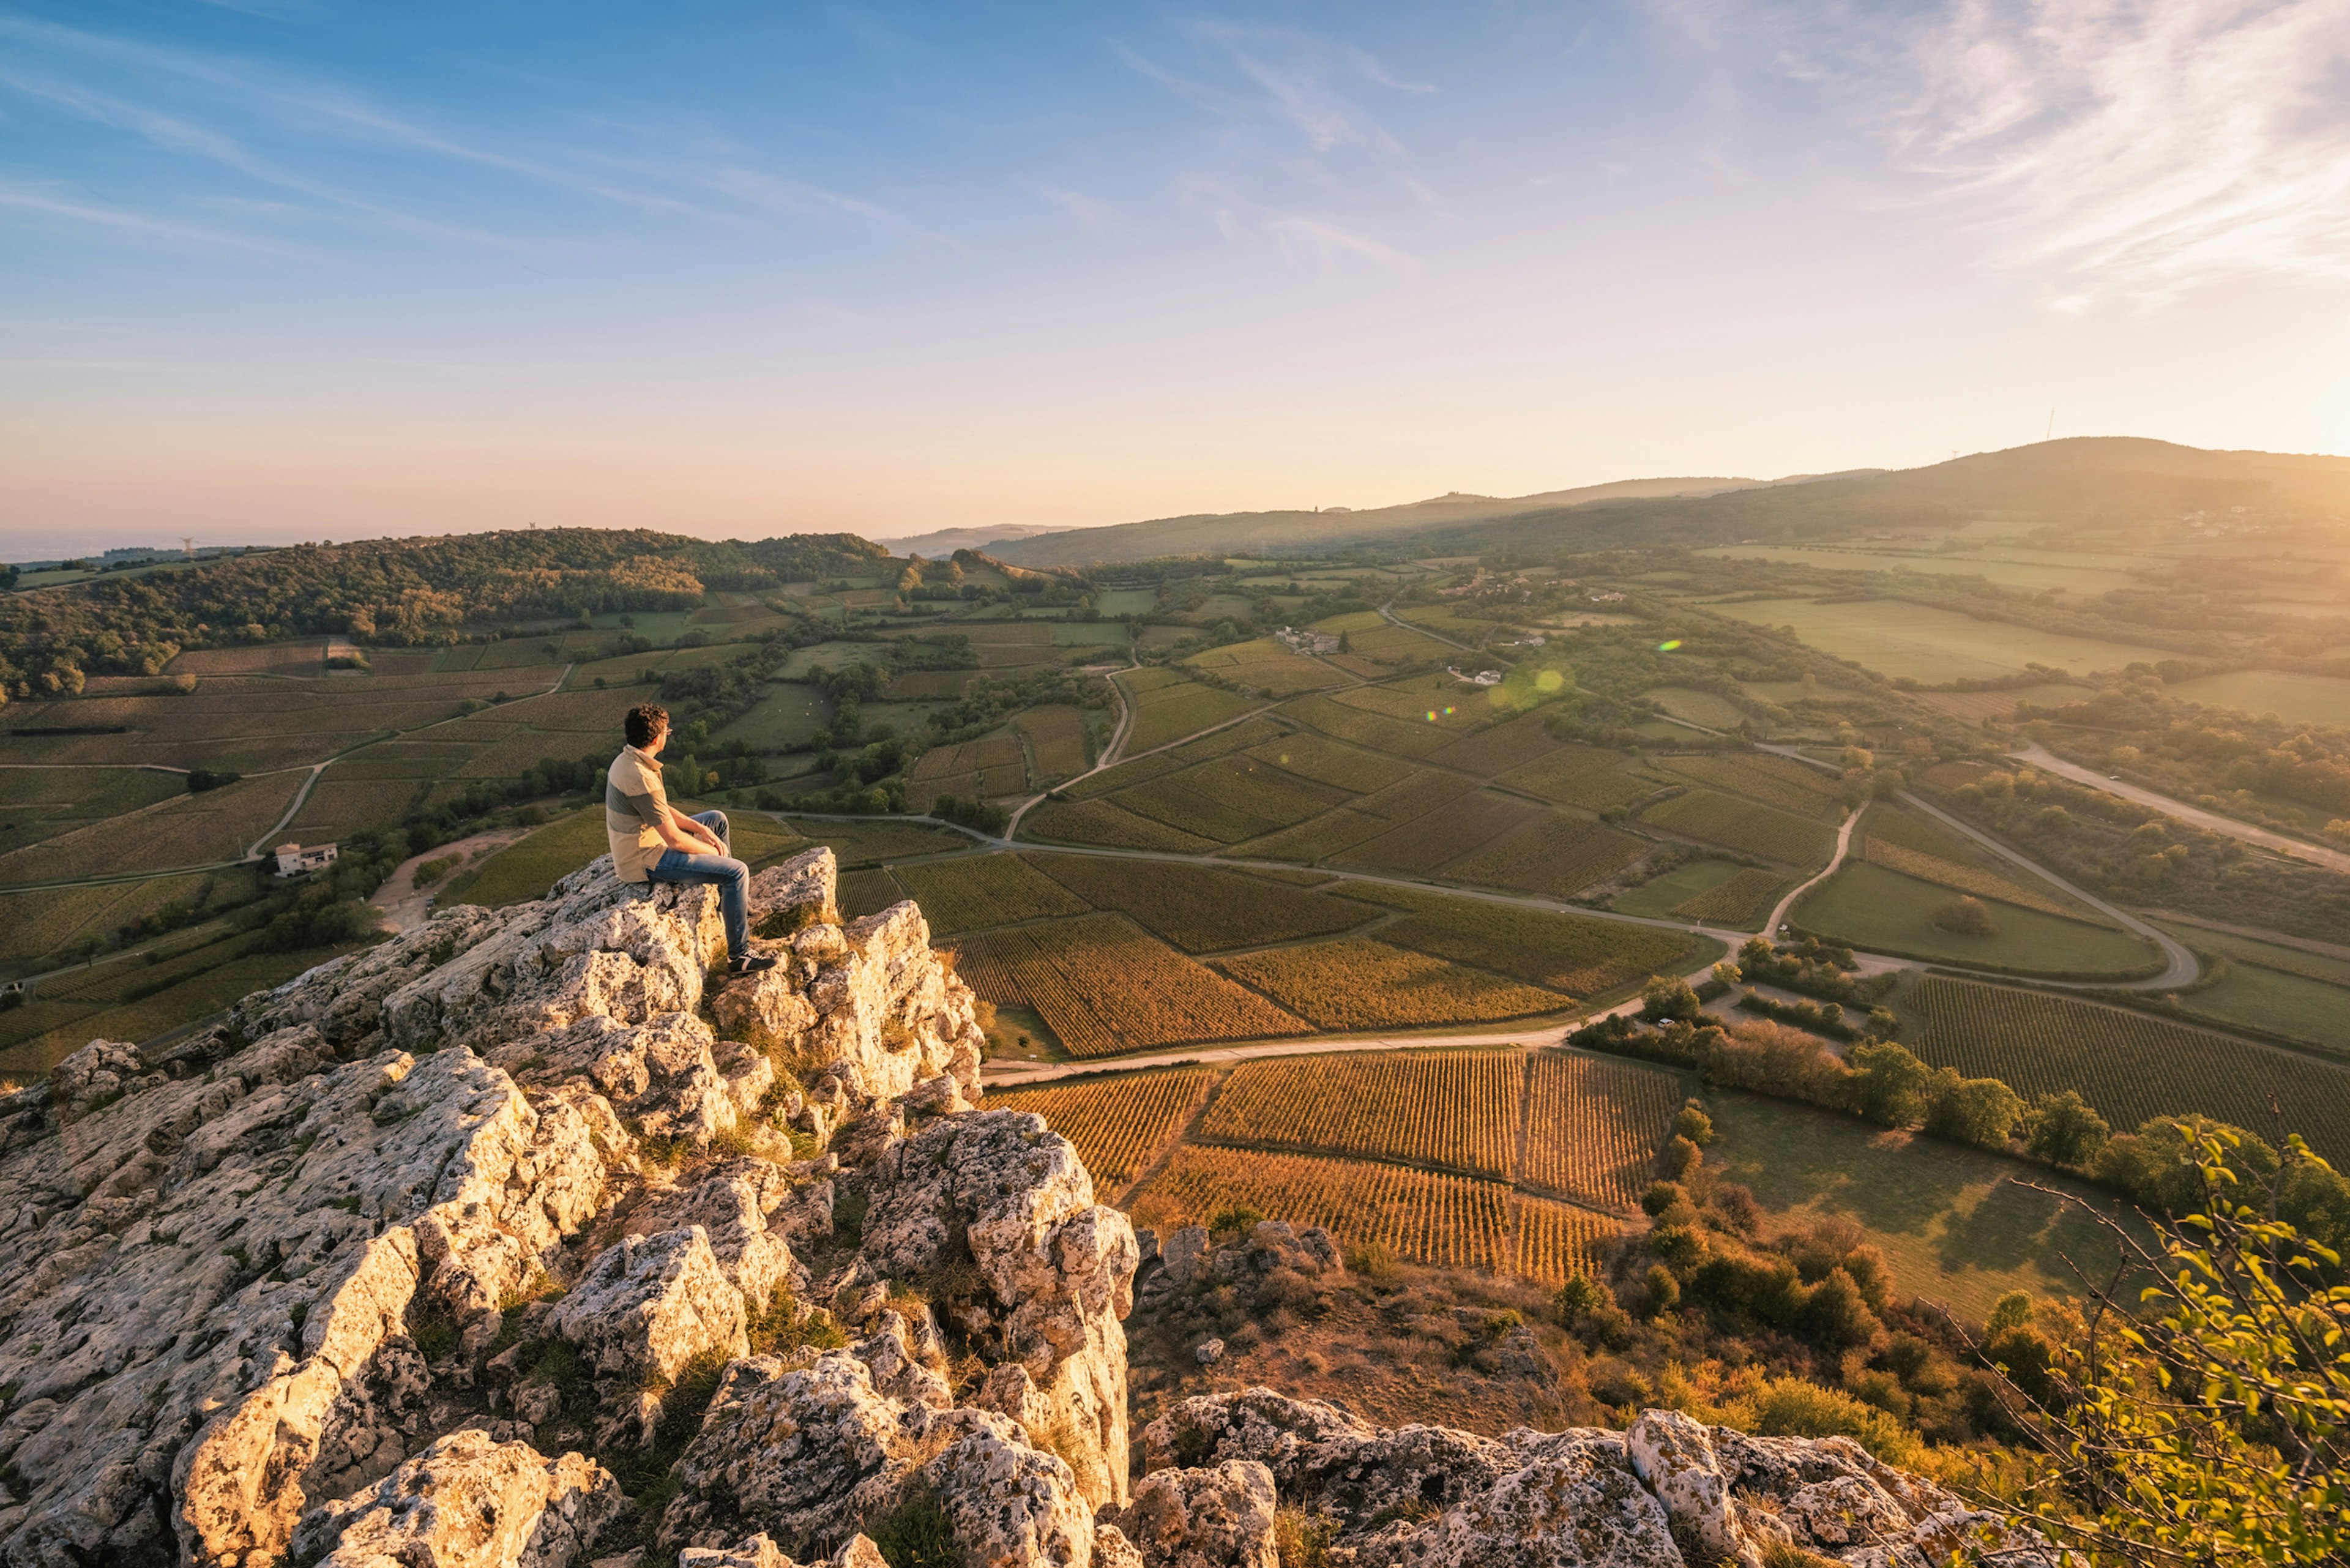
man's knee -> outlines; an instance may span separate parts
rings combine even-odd
[[[746,883],[750,874],[746,864],[735,858],[724,857],[720,862],[719,870],[727,881],[737,884]]]

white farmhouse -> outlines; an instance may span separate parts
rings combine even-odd
[[[338,846],[334,844],[307,846],[290,841],[276,846],[275,853],[277,877],[287,878],[312,873],[334,863],[338,857]]]

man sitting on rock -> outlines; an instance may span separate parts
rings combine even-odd
[[[729,820],[716,809],[695,816],[680,813],[668,804],[658,758],[670,735],[669,713],[658,705],[645,704],[630,709],[625,718],[626,744],[608,770],[605,803],[608,836],[617,875],[623,882],[649,886],[653,883],[711,884],[719,888],[730,956],[730,971],[739,976],[775,967],[775,958],[754,954],[749,948],[747,913],[748,867],[730,855]]]

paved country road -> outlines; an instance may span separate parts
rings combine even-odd
[[[2108,776],[2055,755],[2035,743],[2010,754],[2018,761],[2105,793],[2119,796],[2201,828],[2350,875],[2350,853],[2315,845],[2243,822]]]

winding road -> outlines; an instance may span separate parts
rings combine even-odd
[[[2035,743],[2011,753],[2015,760],[2098,791],[2126,799],[2195,826],[2350,875],[2350,854],[2262,828],[2097,773],[2093,769],[2062,759]]]
[[[1555,1045],[1569,1033],[1599,1017],[1638,1011],[1639,1000],[1635,997],[1565,1022],[1537,1022],[1525,1028],[1406,1034],[1333,1035],[1202,1045],[1093,1061],[1047,1063],[998,1059],[983,1067],[984,1081],[1006,1088],[1094,1073],[1124,1072],[1182,1063],[1233,1062],[1264,1056],[1513,1044]],[[2038,980],[1855,950],[1861,973],[1928,967],[2003,984],[2028,983],[2065,990],[2171,990],[2191,982],[2199,971],[2194,955],[2167,934],[2041,867],[2018,852],[1906,791],[1903,802],[2072,896],[2159,949],[2167,962],[2160,974],[2136,981],[2074,981]],[[1438,892],[1448,897],[1662,929],[1713,939],[1733,950],[1754,932],[1596,909],[1538,896],[1459,888],[1420,878],[1318,867],[1334,882],[1354,882]],[[955,829],[974,841],[973,847],[922,858],[942,859],[1026,849],[1106,858],[1203,865],[1224,869],[1295,871],[1292,863],[1183,852],[1015,842],[1020,818],[1050,791],[1024,801],[1001,836],[931,816],[906,817]],[[1853,808],[1840,824],[1832,857],[1825,867],[1782,898],[1762,929],[1773,933],[1803,895],[1845,865],[1862,811]],[[1120,688],[1122,720],[1088,777],[1131,759],[1119,754],[1132,730],[1133,706]],[[1135,754],[1139,756],[1173,749],[1256,716],[1251,712]],[[1826,771],[1835,769],[1789,746],[1757,747]],[[1687,974],[1692,982],[1706,977],[1710,964]]]

